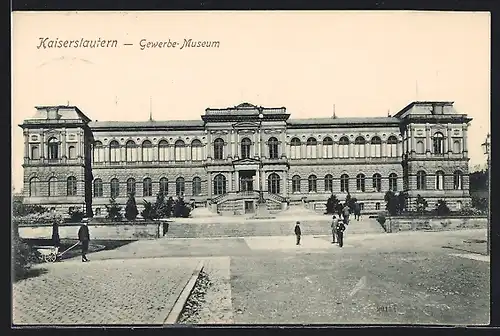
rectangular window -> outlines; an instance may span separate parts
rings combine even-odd
[[[378,201],[375,205],[375,210],[380,210],[380,204]]]

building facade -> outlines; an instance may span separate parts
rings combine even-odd
[[[388,190],[408,192],[410,208],[414,206],[414,198],[420,193],[432,206],[439,199],[446,199],[452,211],[470,203],[467,140],[467,130],[471,119],[455,110],[452,102],[413,102],[392,117],[356,118],[322,118],[292,119],[285,107],[267,108],[244,103],[234,107],[218,109],[208,108],[199,120],[128,122],[114,121],[110,122],[92,121],[75,106],[36,106],[36,116],[23,122],[25,152],[24,159],[24,203],[38,204],[67,213],[70,208],[82,208],[89,214],[104,215],[111,197],[124,206],[130,193],[134,192],[139,208],[143,199],[152,202],[160,191],[169,196],[178,196],[219,213],[243,214],[254,211],[259,198],[263,198],[269,210],[280,210],[291,204],[305,202],[319,210],[324,208],[326,200],[334,193],[342,201],[348,193],[357,198],[366,213],[385,209],[384,195]]]

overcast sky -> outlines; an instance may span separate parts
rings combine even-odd
[[[227,107],[247,102],[268,107],[285,106],[293,118],[331,116],[334,103],[337,117],[367,116],[386,116],[389,110],[393,115],[413,100],[453,100],[457,110],[473,118],[469,133],[469,151],[471,167],[486,162],[480,146],[490,128],[490,13],[388,12],[198,12],[60,13],[13,13],[13,182],[17,192],[22,188],[23,137],[21,129],[17,125],[34,114],[36,105],[76,105],[92,120],[148,120],[151,96],[153,117],[157,120],[184,119],[199,119],[206,107]],[[60,40],[101,39],[118,40],[117,48],[38,48],[41,37]],[[140,51],[140,39],[183,42],[184,39],[220,42],[219,48],[149,49]]]

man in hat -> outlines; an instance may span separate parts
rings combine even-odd
[[[82,224],[79,229],[78,234],[78,238],[81,244],[82,248],[82,262],[86,262],[89,261],[86,256],[86,254],[88,251],[90,237],[87,220],[83,220]]]
[[[296,236],[296,245],[300,245],[301,233],[300,222],[298,221],[297,220],[294,231]]]
[[[337,228],[339,221],[336,216],[337,215],[333,215],[331,226],[332,232],[332,244],[335,244],[337,239]]]

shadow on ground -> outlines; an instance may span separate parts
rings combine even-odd
[[[14,282],[17,282],[23,280],[40,276],[47,273],[48,271],[47,269],[43,268],[29,268],[20,274],[16,274],[14,277]]]

